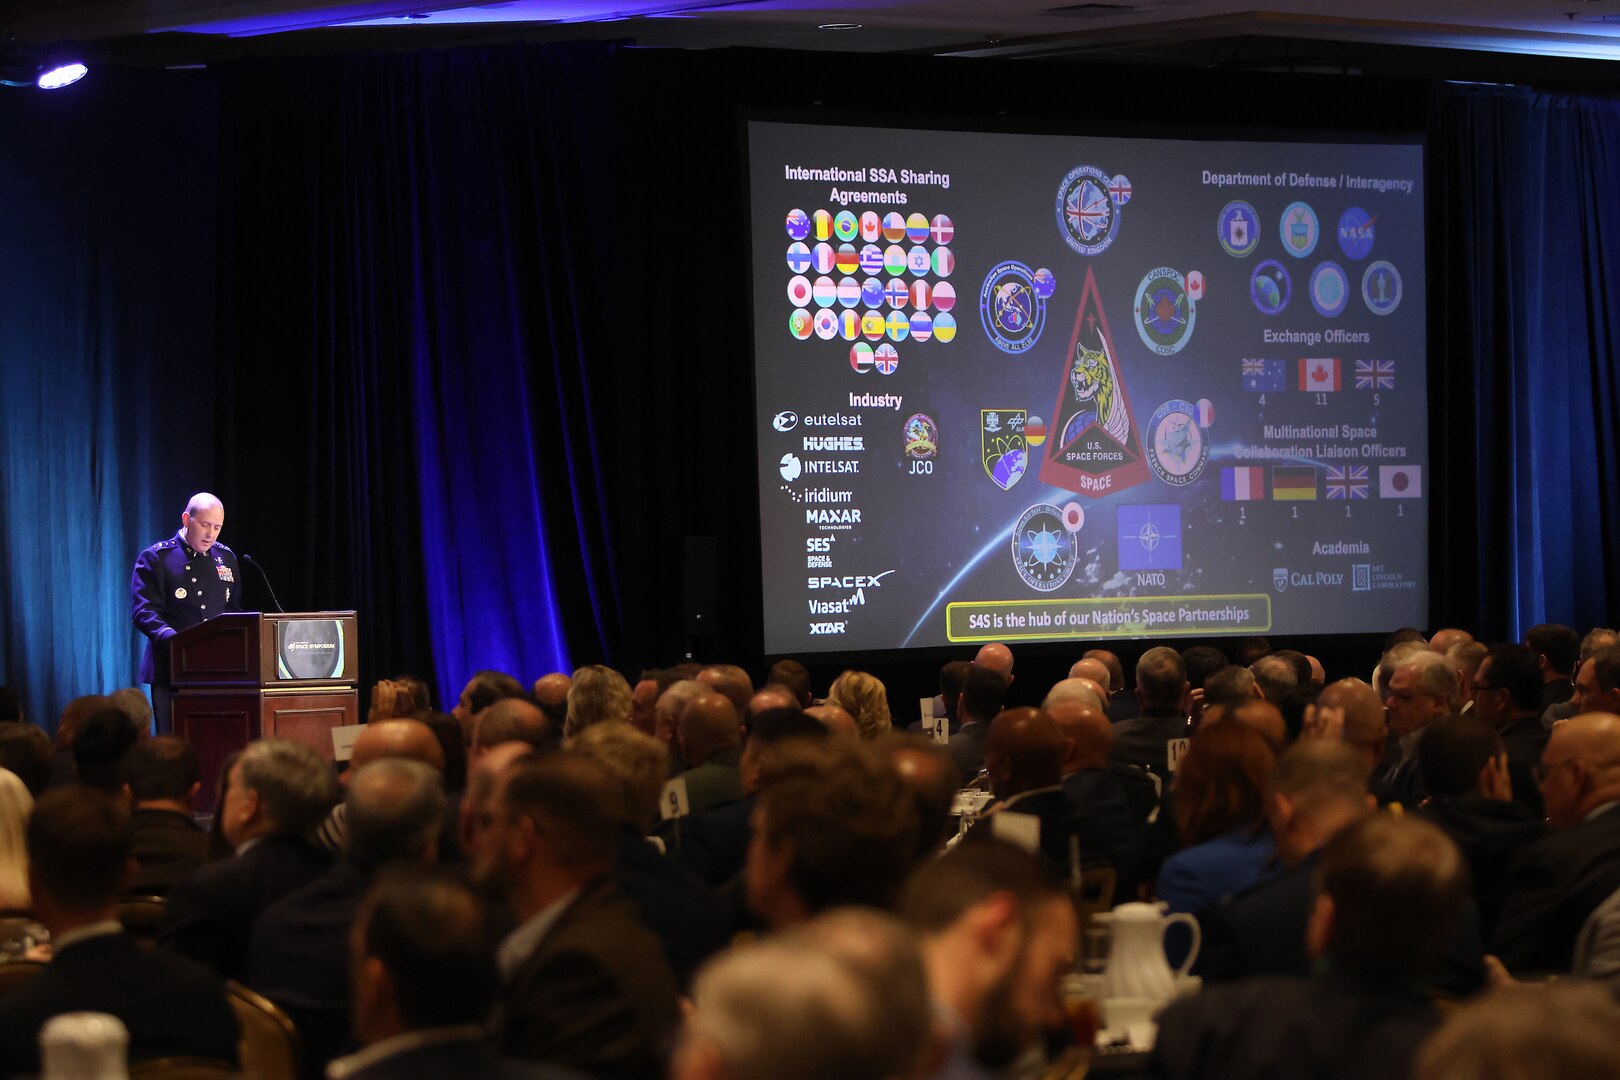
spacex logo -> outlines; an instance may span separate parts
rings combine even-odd
[[[789,410],[785,410],[778,413],[773,417],[772,424],[775,431],[783,433],[790,432],[798,425],[799,417],[797,413]]]

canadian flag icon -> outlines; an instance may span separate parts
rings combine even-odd
[[[1205,286],[1204,277],[1201,272],[1195,270],[1189,272],[1185,278],[1185,288],[1187,296],[1194,302],[1200,301],[1204,298]]]
[[[1340,360],[1336,358],[1308,358],[1299,360],[1299,388],[1304,391],[1337,391],[1341,389],[1341,377]]]

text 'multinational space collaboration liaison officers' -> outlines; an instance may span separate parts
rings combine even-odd
[[[130,590],[132,624],[149,639],[138,677],[152,687],[154,713],[160,733],[170,728],[168,639],[223,612],[241,610],[240,575],[235,554],[217,539],[224,524],[224,505],[215,495],[204,492],[193,495],[181,517],[181,529],[172,537],[147,547],[135,562]]]

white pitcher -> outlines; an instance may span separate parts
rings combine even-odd
[[[1201,942],[1200,926],[1193,916],[1183,913],[1166,916],[1167,905],[1163,902],[1153,903],[1133,902],[1120,905],[1111,912],[1095,917],[1112,927],[1112,940],[1104,978],[1105,992],[1108,998],[1139,998],[1151,1000],[1156,1007],[1175,996],[1177,977],[1186,975],[1197,958]],[[1177,922],[1185,922],[1192,933],[1192,945],[1181,967],[1173,971],[1168,964],[1163,939],[1167,927]]]

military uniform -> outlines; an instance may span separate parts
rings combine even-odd
[[[216,541],[207,554],[198,553],[185,542],[183,531],[144,550],[135,563],[131,586],[131,616],[134,627],[150,639],[140,668],[140,681],[152,684],[154,691],[169,684],[166,640],[223,612],[241,610],[240,575],[235,555],[228,547]]]

